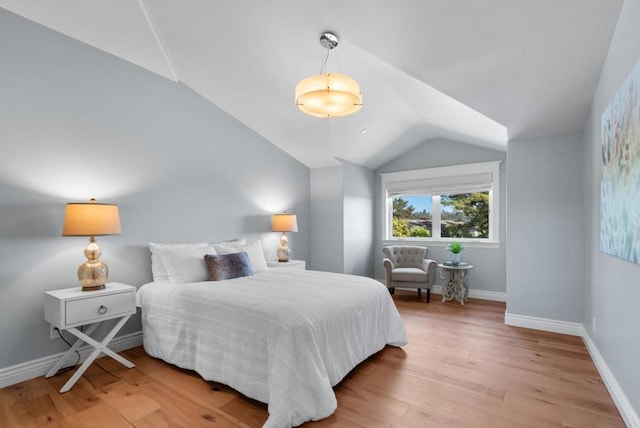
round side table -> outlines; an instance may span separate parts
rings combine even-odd
[[[455,299],[463,305],[465,301],[468,301],[468,287],[466,279],[468,273],[474,266],[466,263],[462,263],[455,265],[441,263],[437,265],[441,270],[441,276],[444,280],[442,295],[442,302],[443,302]]]

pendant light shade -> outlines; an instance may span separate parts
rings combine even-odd
[[[361,109],[363,104],[360,87],[356,80],[346,75],[339,73],[326,73],[325,69],[330,50],[338,46],[338,37],[331,33],[323,33],[320,38],[320,43],[327,51],[320,74],[306,78],[299,82],[295,89],[295,104],[303,112],[314,117],[327,118],[346,116],[354,113]]]
[[[349,115],[354,113],[361,109],[362,105],[362,96],[359,85],[355,80],[348,76],[338,73],[329,73],[309,77],[299,82],[296,87],[295,94],[296,104],[301,111],[309,115],[322,118],[329,118]]]

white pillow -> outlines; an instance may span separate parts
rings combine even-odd
[[[164,249],[159,249],[159,254],[168,277],[168,281],[175,284],[194,282],[207,281],[209,276],[204,259],[204,255],[209,254],[215,255],[217,251],[212,247],[208,245],[204,247],[192,247]]]
[[[236,239],[228,241],[225,241],[213,243],[210,244],[217,252],[219,247],[229,246],[229,247],[245,245],[247,244],[245,238],[239,238],[241,239]],[[221,254],[223,253],[218,253]]]
[[[153,280],[156,281],[170,281],[165,267],[160,256],[160,252],[164,250],[169,251],[173,249],[178,250],[188,248],[203,248],[211,246],[207,243],[193,243],[171,244],[163,244],[150,242],[149,246],[151,253],[151,265]]]
[[[259,241],[247,244],[227,243],[214,246],[219,255],[229,254],[241,252],[246,252],[249,258],[253,272],[255,273],[268,270],[268,268],[261,241]]]

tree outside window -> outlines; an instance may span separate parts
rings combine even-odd
[[[430,238],[432,235],[432,222],[431,212],[427,212],[426,209],[419,211],[405,199],[401,197],[397,197],[393,199],[393,237],[411,237]],[[431,197],[423,197],[429,199]]]
[[[482,192],[442,195],[440,197],[440,224],[441,238],[489,238],[489,192]],[[419,211],[404,197],[394,197],[393,202],[393,237],[409,237],[428,238],[432,237],[433,224],[431,212],[425,210]],[[432,198],[427,195],[423,198]]]
[[[477,192],[441,196],[441,237],[472,238],[489,238],[489,192]]]

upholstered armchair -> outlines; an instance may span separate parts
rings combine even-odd
[[[430,302],[430,293],[434,280],[437,262],[435,260],[427,259],[428,248],[417,246],[386,246],[382,248],[385,256],[383,262],[386,273],[387,286],[391,294],[394,294],[396,288],[416,288],[418,291],[418,296],[421,297],[421,290],[426,288],[427,292],[426,301]]]

